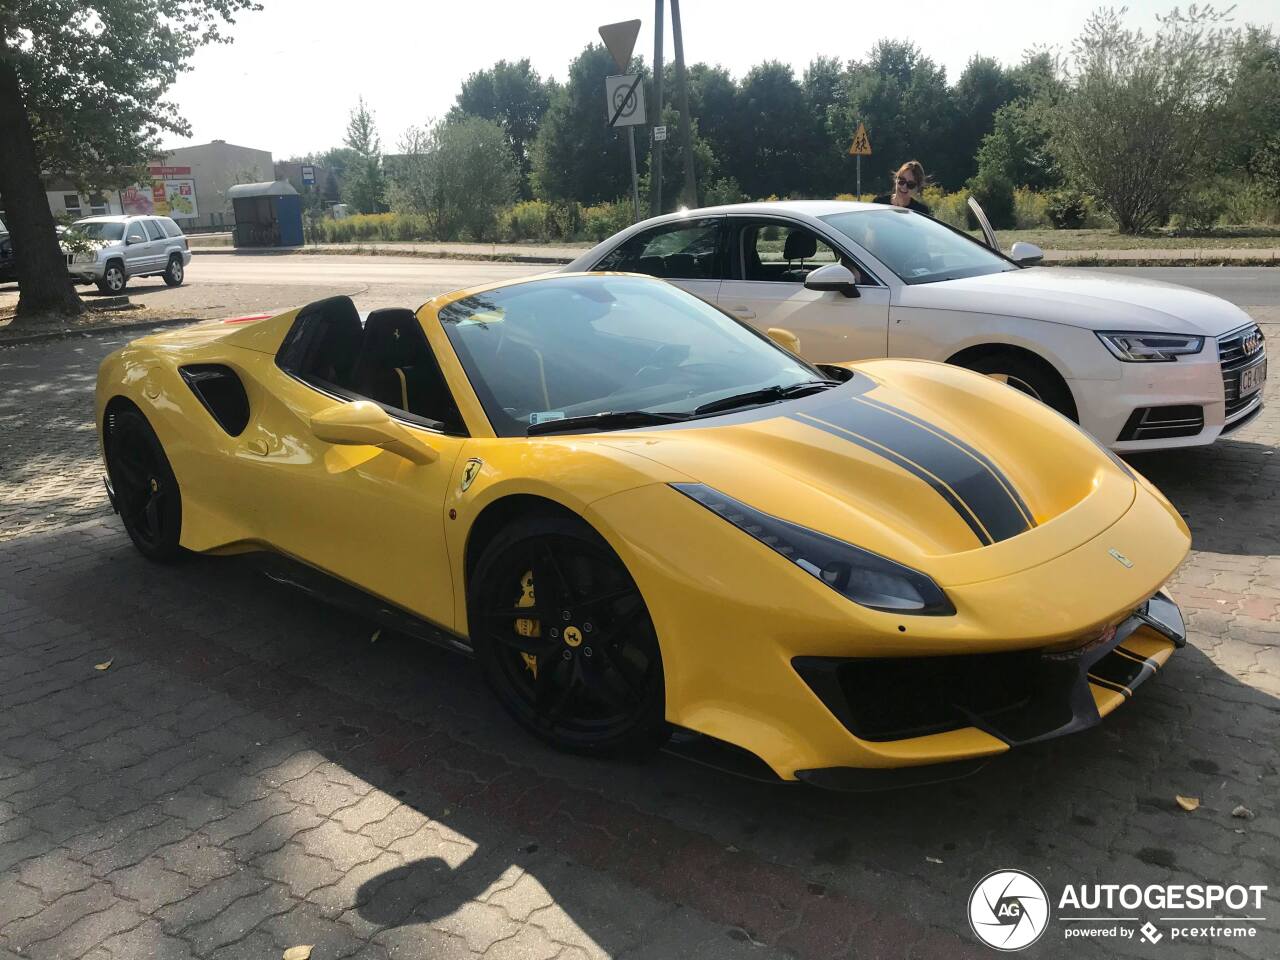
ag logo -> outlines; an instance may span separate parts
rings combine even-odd
[[[975,886],[969,899],[968,912],[971,929],[982,942],[998,950],[1009,952],[1021,950],[1036,942],[1047,927],[1049,911],[1047,893],[1035,878],[1019,870],[1007,869],[991,872]]]
[[[1128,568],[1133,568],[1133,562],[1118,550],[1112,547],[1108,552],[1115,559],[1125,567]]]
[[[465,493],[472,484],[482,468],[483,463],[480,459],[470,459],[465,463],[461,479],[460,488],[460,492]]]

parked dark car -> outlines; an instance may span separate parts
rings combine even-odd
[[[0,232],[0,283],[16,282],[16,265],[11,237],[8,232]]]

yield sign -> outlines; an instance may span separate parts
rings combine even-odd
[[[642,22],[638,19],[600,26],[598,30],[605,45],[617,64],[620,73],[626,73],[640,28]]]
[[[864,155],[868,156],[872,154],[871,145],[864,124],[860,121],[851,145],[848,151],[849,155],[859,156]]]

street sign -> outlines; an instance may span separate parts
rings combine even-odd
[[[643,125],[646,121],[643,87],[637,74],[606,77],[606,118],[610,127],[617,127]]]
[[[620,72],[625,72],[629,67],[632,54],[641,24],[640,19],[636,19],[600,26],[598,31],[606,47],[614,59]]]
[[[664,125],[655,125],[653,129],[653,139],[656,141],[665,141],[667,138],[667,127]]]
[[[301,180],[304,185],[314,185],[316,181],[315,165],[304,165],[301,165]]]
[[[870,156],[872,153],[872,148],[864,124],[860,122],[857,129],[851,145],[847,154],[854,156]]]

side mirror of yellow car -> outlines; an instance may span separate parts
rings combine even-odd
[[[796,334],[787,329],[774,327],[767,330],[767,336],[774,342],[795,355],[800,356],[801,352],[800,340]]]
[[[348,403],[340,403],[320,411],[311,418],[312,433],[319,439],[332,444],[377,446],[419,465],[430,464],[438,459],[438,452],[394,420],[378,405],[370,401],[355,401]]]

